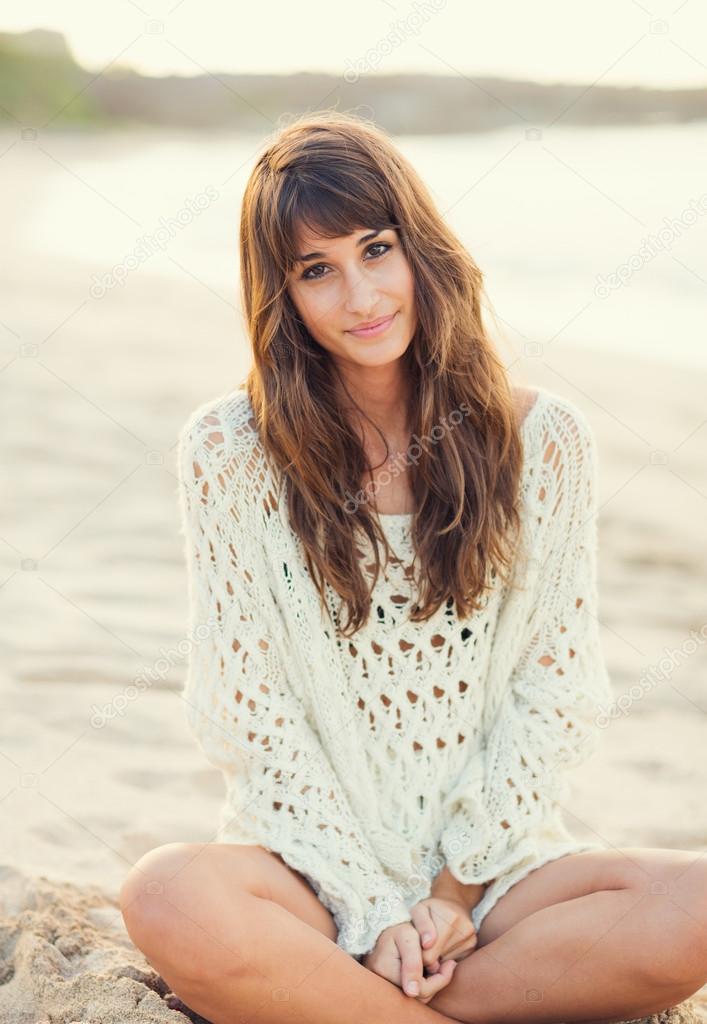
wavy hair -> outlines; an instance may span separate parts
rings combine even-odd
[[[376,580],[381,569],[379,542],[390,555],[388,541],[367,501],[352,500],[372,470],[361,442],[341,408],[340,376],[330,354],[314,339],[301,320],[287,290],[287,279],[297,260],[297,230],[307,228],[326,238],[344,237],[365,226],[395,228],[414,278],[417,327],[401,364],[412,377],[410,419],[414,438],[423,439],[409,472],[415,507],[412,531],[418,574],[418,601],[409,615],[414,622],[429,619],[444,601],[463,620],[480,606],[480,599],[498,573],[507,582],[520,521],[517,501],[522,459],[522,442],[506,371],[481,323],[482,271],[446,224],[416,171],[377,125],[351,114],[328,110],[300,116],[278,129],[251,171],[242,201],[240,227],[241,300],[254,358],[245,383],[254,412],[259,438],[281,488],[286,478],[288,517],[302,543],[308,570],[326,610],[326,582],[337,592],[348,611],[346,624],[333,617],[342,634],[349,637],[369,618],[372,588],[363,573],[357,530],[372,543]]]

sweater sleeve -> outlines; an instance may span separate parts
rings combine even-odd
[[[181,514],[189,588],[189,620],[192,643],[183,693],[189,725],[208,760],[222,771],[227,788],[216,840],[261,845],[305,877],[338,926],[337,945],[356,958],[372,949],[384,928],[411,919],[406,903],[377,858],[357,819],[288,675],[287,627],[268,582],[270,577],[262,542],[256,540],[254,510],[261,500],[253,484],[257,474],[247,453],[240,459],[224,441],[225,428],[216,412],[190,418],[179,435],[178,462]]]
[[[597,462],[595,440],[585,416],[575,407],[561,403],[554,406],[542,438],[542,453],[532,471],[527,511],[534,537],[525,585],[530,588],[530,619],[518,625],[529,639],[519,652],[481,751],[446,801],[440,847],[450,872],[464,884],[485,884],[543,852],[543,826],[555,834],[562,803],[571,792],[565,770],[586,760],[599,746],[600,731],[596,722],[602,703],[612,701],[612,691],[599,639],[596,553],[597,545]]]

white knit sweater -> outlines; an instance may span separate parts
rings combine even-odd
[[[380,521],[397,556],[375,587],[370,620],[351,640],[341,637],[323,613],[297,537],[289,524],[285,498],[276,506],[276,488],[259,441],[247,392],[238,388],[197,407],[179,435],[180,506],[188,577],[192,648],[184,691],[189,724],[208,759],[223,771],[227,790],[216,841],[263,845],[304,876],[336,920],[339,946],[357,958],[372,948],[384,927],[411,919],[410,908],[429,895],[433,879],[444,865],[463,883],[487,883],[486,893],[470,913],[476,929],[496,901],[527,872],[564,854],[606,845],[574,840],[564,825],[561,806],[571,792],[565,770],[587,758],[598,746],[597,715],[612,698],[598,631],[596,575],[596,447],[587,419],[571,401],[542,388],[521,425],[524,453],[521,495],[521,538],[510,588],[496,584],[480,610],[461,623],[447,601],[427,623],[409,623],[405,609],[416,597],[411,585],[411,516],[381,515]],[[340,598],[327,586],[328,606],[336,612]]]

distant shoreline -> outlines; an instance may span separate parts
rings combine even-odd
[[[284,75],[215,73],[190,76],[145,76],[126,65],[115,65],[97,73],[78,65],[61,33],[37,28],[23,33],[0,33],[0,124],[41,128],[70,126],[122,130],[140,125],[263,133],[276,129],[284,118],[329,106],[370,116],[389,133],[423,135],[482,133],[513,125],[534,133],[558,125],[589,126],[677,124],[707,120],[707,89],[663,89],[568,83],[546,83],[465,75],[381,74],[362,65],[353,75],[350,68],[339,75],[303,72]]]

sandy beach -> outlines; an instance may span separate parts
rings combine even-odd
[[[212,840],[223,790],[220,776],[204,759],[188,731],[180,692],[186,665],[175,648],[186,632],[186,580],[180,543],[174,451],[178,429],[194,406],[239,384],[250,361],[235,296],[198,279],[198,259],[185,269],[177,287],[172,276],[135,272],[128,284],[96,300],[89,293],[92,266],[41,254],[27,229],[21,203],[42,183],[40,172],[16,182],[1,204],[5,226],[21,240],[17,250],[0,252],[3,295],[0,416],[4,433],[0,628],[4,714],[0,722],[0,916],[0,1017],[5,1024],[156,1022],[187,1019],[129,941],[115,902],[120,883],[139,856],[164,842]],[[517,343],[506,358],[515,382],[547,387],[577,402],[595,429],[600,455],[600,612],[603,642],[618,704],[607,710],[603,749],[575,773],[566,822],[577,837],[599,837],[614,847],[658,846],[691,850],[698,856],[707,848],[705,713],[707,709],[707,402],[707,372],[569,346],[565,334],[528,356]],[[147,675],[151,684],[136,695],[133,681]]]

